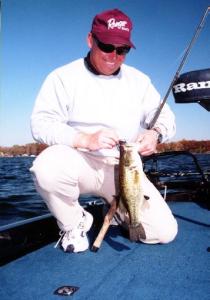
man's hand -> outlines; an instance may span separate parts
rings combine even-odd
[[[119,141],[119,138],[114,130],[105,128],[98,131],[92,134],[90,134],[79,132],[75,137],[73,145],[76,148],[82,148],[94,151],[101,149],[110,149],[117,145]]]
[[[141,155],[146,156],[150,155],[156,152],[156,149],[158,141],[158,133],[153,130],[146,130],[145,132],[139,135],[136,141],[139,144],[138,151]]]

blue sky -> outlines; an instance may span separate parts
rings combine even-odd
[[[210,0],[131,0],[82,0],[3,0],[2,11],[2,37],[1,66],[2,72],[0,114],[0,146],[8,146],[33,142],[30,130],[30,117],[36,96],[45,77],[55,68],[80,57],[84,57],[88,50],[86,42],[86,37],[90,29],[93,17],[98,13],[106,9],[119,8],[131,17],[134,26],[132,40],[136,46],[136,50],[131,50],[127,57],[126,62],[149,75],[159,92],[164,96],[179,65],[184,52],[190,41],[205,11],[210,4]],[[167,101],[176,115],[177,133],[173,140],[188,139],[205,140],[210,138],[210,114],[197,104],[175,104],[174,99],[171,93]],[[181,73],[210,67],[210,14],[209,14],[199,38],[194,46]]]

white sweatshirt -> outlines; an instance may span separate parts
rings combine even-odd
[[[59,68],[50,73],[44,82],[38,95],[31,118],[31,127],[33,136],[36,141],[50,145],[59,144],[63,144],[71,146],[74,136],[77,131],[81,131],[87,133],[93,133],[98,130],[105,127],[114,129],[117,133],[120,139],[128,141],[134,141],[143,128],[147,128],[155,113],[160,103],[160,96],[152,84],[148,76],[134,68],[127,65],[123,64],[120,71],[117,75],[106,76],[102,75],[96,75],[87,69],[84,63],[84,59],[79,59],[73,62]],[[163,141],[169,140],[175,133],[175,120],[174,115],[166,103],[155,125],[160,128],[163,135]],[[96,155],[111,156],[118,156],[116,149],[105,149],[95,152]]]

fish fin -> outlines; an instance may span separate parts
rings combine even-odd
[[[114,201],[115,200],[116,201],[117,205],[119,205],[120,199],[120,197],[121,199],[120,194],[116,194],[118,195],[112,195]]]
[[[151,199],[150,198],[149,196],[145,195],[144,194],[144,199],[147,200]]]
[[[118,207],[121,212],[123,213],[127,213],[127,210],[121,198],[119,197]]]
[[[146,236],[145,231],[141,223],[139,223],[135,225],[129,225],[129,237],[132,242],[136,241],[140,241],[142,239],[146,239]]]

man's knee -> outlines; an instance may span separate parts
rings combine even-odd
[[[46,191],[47,192],[53,192],[55,188],[57,185],[58,178],[57,177],[57,173],[55,172],[50,171],[44,168],[41,164],[37,163],[35,163],[30,170],[32,174],[35,184],[42,190]]]
[[[146,231],[145,229],[146,235],[146,239],[141,239],[142,242],[148,244],[166,244],[174,240],[176,236],[178,231],[178,227],[177,223],[175,219],[173,219],[169,222],[164,224],[164,227],[163,225],[158,227],[158,225],[149,226],[148,224],[144,224]]]
[[[35,184],[42,190],[50,193],[56,191],[65,189],[67,185],[72,187],[77,186],[78,176],[78,170],[74,167],[74,163],[71,162],[75,160],[71,156],[72,153],[71,148],[63,146],[63,147],[56,146],[52,146],[44,150],[35,160],[31,169],[30,170],[34,178]]]
[[[174,240],[178,232],[178,226],[176,221],[174,218],[174,222],[170,222],[172,223],[165,228],[161,230],[160,229],[159,236],[159,243],[164,244],[166,244]]]

